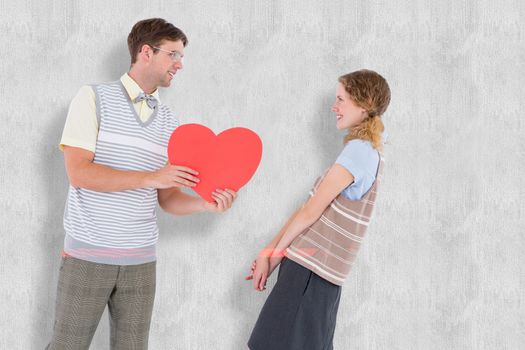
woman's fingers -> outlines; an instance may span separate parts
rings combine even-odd
[[[265,290],[267,277],[266,274],[263,274],[261,277],[259,284],[259,290],[261,291]]]
[[[254,274],[253,281],[253,285],[254,289],[258,290],[258,286],[260,281],[260,278],[261,276],[257,274],[255,276]]]

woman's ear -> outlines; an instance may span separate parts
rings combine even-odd
[[[361,121],[365,120],[368,116],[368,111],[366,109],[362,108],[361,109],[361,117],[362,117]]]

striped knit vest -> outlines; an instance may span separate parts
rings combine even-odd
[[[66,233],[64,245],[64,252],[77,258],[99,263],[122,265],[139,264],[156,260],[156,243],[158,239],[158,230],[156,214],[157,192],[156,188],[144,188],[115,192],[99,192],[81,188],[75,188],[70,185],[64,216],[64,226]],[[98,135],[93,163],[107,166],[119,170],[154,171],[164,166],[167,161],[167,145],[172,132],[178,126],[178,122],[167,106],[159,104],[146,122],[142,122],[135,110],[128,94],[121,81],[93,85],[96,98],[97,114],[99,121]]]
[[[375,181],[367,193],[359,200],[349,200],[340,193],[324,211],[320,218],[313,224],[302,232],[290,245],[285,254],[287,258],[314,272],[321,277],[336,285],[342,285],[350,271],[370,221],[376,198],[378,184],[382,178],[383,166],[383,160],[381,154]],[[317,179],[310,195],[312,197],[326,174],[326,172]]]

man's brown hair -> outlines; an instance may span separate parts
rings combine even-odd
[[[152,47],[154,52],[159,51],[153,47],[161,45],[163,40],[177,41],[181,40],[186,47],[188,40],[186,36],[181,30],[165,20],[161,18],[152,18],[143,20],[136,23],[129,34],[127,39],[129,51],[131,56],[131,64],[135,63],[142,46],[146,44]]]

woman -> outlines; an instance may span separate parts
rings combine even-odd
[[[262,309],[248,343],[250,350],[319,350],[332,349],[337,312],[342,285],[350,270],[371,217],[383,163],[380,152],[382,147],[381,137],[384,128],[381,118],[390,103],[390,89],[385,79],[377,73],[369,70],[361,70],[341,76],[336,89],[336,99],[332,109],[336,116],[337,129],[348,129],[344,149],[334,163],[316,182],[307,202],[293,214],[277,235],[260,253],[252,265],[252,273],[246,279],[252,279],[254,288],[259,291],[264,290],[267,278],[280,263],[278,281]]]

